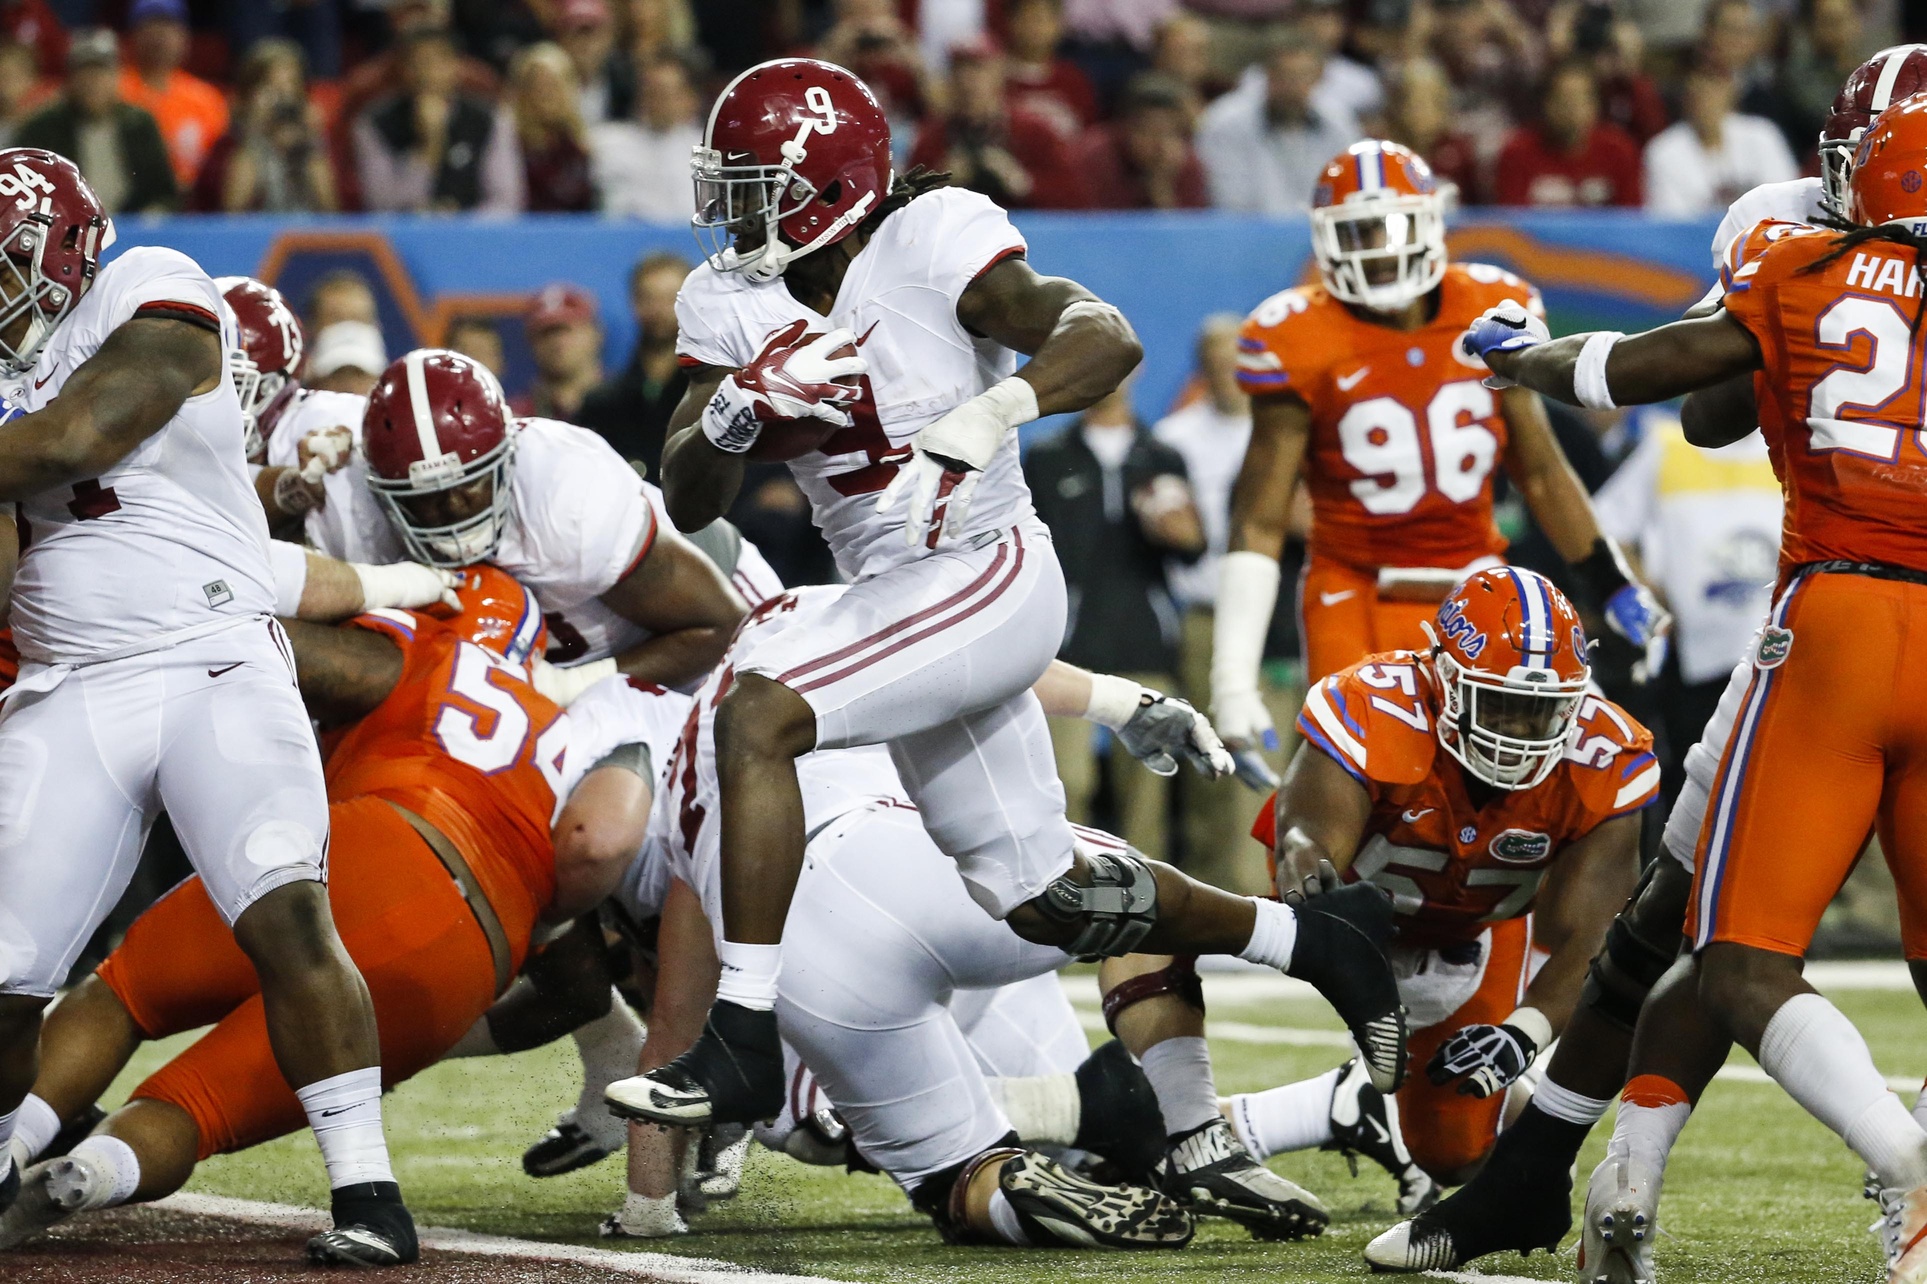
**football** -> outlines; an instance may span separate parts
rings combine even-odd
[[[791,460],[818,450],[839,429],[836,425],[814,418],[773,420],[764,425],[755,441],[745,453],[746,458],[761,462],[779,462]],[[828,354],[831,359],[838,359],[856,356],[859,349],[853,344],[845,344]],[[836,381],[852,386],[857,384],[859,378],[852,376]],[[801,342],[807,342],[816,336],[808,335]]]

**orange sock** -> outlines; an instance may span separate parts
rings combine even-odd
[[[1678,1084],[1665,1076],[1648,1074],[1643,1074],[1635,1077],[1627,1083],[1621,1094],[1621,1101],[1627,1104],[1656,1109],[1672,1105],[1691,1105],[1690,1098]]]

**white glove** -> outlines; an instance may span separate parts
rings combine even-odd
[[[605,658],[565,668],[554,665],[537,655],[531,659],[532,683],[538,692],[558,705],[566,707],[590,688],[618,671],[614,658]]]
[[[867,373],[867,364],[860,355],[832,359],[831,352],[857,343],[854,333],[839,327],[801,343],[808,323],[800,319],[771,335],[754,361],[722,380],[700,419],[704,434],[722,451],[739,454],[751,449],[765,423],[779,419],[817,419],[842,428],[852,422],[846,407],[861,398],[860,387],[839,381]]]
[[[877,500],[877,513],[886,513],[907,490],[909,497],[905,521],[905,545],[935,548],[946,526],[961,533],[966,524],[970,503],[983,469],[988,467],[1011,430],[1038,417],[1039,411],[1035,390],[1029,382],[1015,375],[956,407],[921,430],[911,441],[912,454]]]
[[[338,470],[348,462],[352,454],[354,441],[352,431],[343,425],[309,431],[296,445],[300,476],[305,480],[318,484],[324,476]]]
[[[361,563],[348,563],[360,582],[363,611],[381,608],[413,608],[441,604],[459,611],[462,605],[455,591],[461,582],[460,577],[454,573],[412,562],[401,562],[379,566]]]

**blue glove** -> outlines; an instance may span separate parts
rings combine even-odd
[[[1672,622],[1670,615],[1646,586],[1636,582],[1628,582],[1609,595],[1602,607],[1606,621],[1613,631],[1637,647],[1648,648],[1669,630]]]
[[[1518,351],[1546,342],[1551,337],[1546,323],[1515,301],[1508,300],[1487,310],[1461,335],[1460,346],[1467,355],[1484,360],[1494,351]],[[1516,382],[1494,374],[1484,380],[1485,386],[1496,390],[1516,386]]]

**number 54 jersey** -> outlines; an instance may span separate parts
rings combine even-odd
[[[1363,320],[1318,284],[1289,289],[1272,296],[1250,314],[1240,334],[1239,383],[1250,396],[1293,394],[1309,408],[1312,427],[1304,471],[1313,506],[1312,552],[1350,567],[1463,567],[1483,557],[1504,554],[1506,543],[1494,524],[1491,476],[1506,449],[1507,433],[1497,394],[1483,386],[1486,365],[1458,349],[1458,336],[1487,309],[1510,299],[1543,316],[1538,291],[1511,273],[1484,264],[1451,264],[1438,288],[1436,313],[1419,329],[1404,332]]]
[[[1457,761],[1439,745],[1433,725],[1441,702],[1430,664],[1414,652],[1387,652],[1368,658],[1313,685],[1296,726],[1307,747],[1328,755],[1368,791],[1372,810],[1347,881],[1369,881],[1393,897],[1400,946],[1440,950],[1476,940],[1488,925],[1525,915],[1560,852],[1604,822],[1648,806],[1658,795],[1660,773],[1648,731],[1609,700],[1587,696],[1581,706],[1578,731],[1564,758],[1539,786],[1516,791],[1484,790],[1475,798]],[[1275,850],[1274,808],[1265,806],[1252,833]]]

